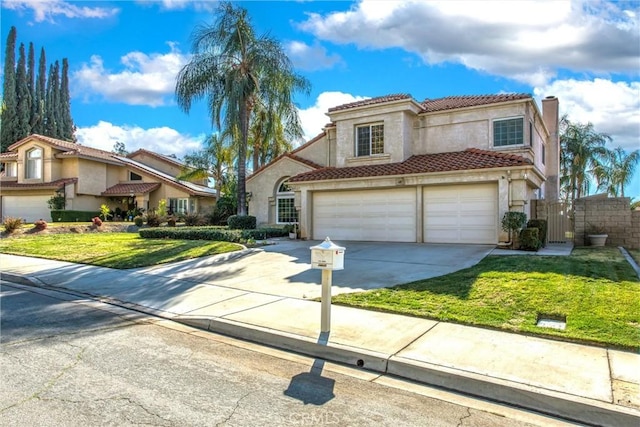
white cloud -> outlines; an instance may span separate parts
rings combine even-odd
[[[557,80],[543,87],[534,88],[534,96],[539,99],[552,95],[559,97],[560,114],[567,114],[571,121],[583,123],[591,122],[597,132],[608,133],[612,138],[612,147],[622,146],[626,150],[640,149],[640,82],[616,82],[597,78],[593,80]]]
[[[369,98],[366,96],[358,96],[340,92],[323,92],[318,96],[314,105],[308,108],[299,110],[299,115],[305,136],[305,142],[316,136],[321,132],[323,127],[330,121],[326,114],[329,109],[344,104],[354,102]]]
[[[105,68],[102,58],[97,55],[92,56],[89,64],[84,63],[81,68],[72,75],[74,82],[73,87],[76,95],[82,96],[86,99],[96,94],[111,102],[119,102],[134,105],[146,105],[154,107],[167,104],[167,96],[174,93],[176,76],[180,70],[188,61],[188,56],[181,53],[174,43],[169,43],[171,51],[165,54],[154,53],[130,52],[121,58],[121,63],[125,66],[124,70],[113,72]]]
[[[194,136],[180,134],[177,130],[167,127],[161,127],[146,129],[137,126],[117,125],[104,121],[99,121],[97,125],[77,128],[75,135],[80,144],[112,152],[115,142],[123,142],[128,152],[132,152],[141,148],[161,154],[168,155],[174,154],[179,158],[183,158],[185,154],[202,149],[203,135]]]
[[[183,10],[192,7],[197,11],[212,11],[216,8],[218,3],[216,1],[204,0],[160,0],[162,1],[154,0],[136,0],[136,3],[144,5],[159,5],[160,9],[165,10]]]
[[[35,22],[42,22],[44,21],[55,22],[54,18],[57,16],[63,16],[67,18],[86,18],[101,19],[110,17],[119,13],[120,9],[116,8],[110,8],[82,6],[61,0],[2,0],[2,8],[19,11],[32,10]]]
[[[324,15],[310,13],[307,20],[298,24],[299,28],[312,34],[319,39],[340,44],[354,44],[359,47],[379,49],[398,48],[418,54],[426,64],[459,63],[469,68],[507,77],[534,85],[542,85],[554,77],[557,69],[592,72],[606,74],[612,72],[637,73],[640,53],[640,26],[638,17],[639,4],[634,2],[615,3],[600,1],[520,1],[516,2],[494,1],[404,1],[389,1],[363,0],[344,12],[335,12]]]
[[[299,41],[292,41],[285,44],[285,51],[293,63],[296,68],[310,71],[331,68],[335,65],[341,63],[342,61],[341,57],[336,54],[327,55],[327,50],[317,42],[316,42],[311,46]]]

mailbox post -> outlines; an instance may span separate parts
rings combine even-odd
[[[330,332],[330,326],[331,297],[332,275],[332,270],[344,270],[344,254],[345,248],[336,245],[327,237],[324,242],[316,246],[310,247],[311,253],[311,263],[312,269],[322,269],[322,275],[321,313],[321,332]]]

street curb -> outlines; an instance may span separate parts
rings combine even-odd
[[[388,374],[389,374],[481,398],[547,414],[589,425],[624,427],[637,427],[640,423],[640,412],[636,410],[582,397],[529,386],[524,384],[503,380],[474,373],[432,364],[401,357],[392,356],[388,362]]]
[[[172,320],[212,332],[218,333],[277,348],[287,350],[344,364],[355,367],[359,367],[378,372],[386,372],[387,366],[387,361],[391,355],[333,343],[327,344],[320,343],[321,338],[317,341],[307,337],[269,329],[254,325],[249,325],[221,318],[210,319],[185,316],[180,316]]]
[[[200,318],[180,316],[173,320],[202,329],[327,360],[399,377],[469,395],[590,425],[620,427],[637,427],[640,423],[640,412],[633,409],[585,398],[533,387],[526,385],[405,358],[332,343],[325,344],[314,341],[310,338],[220,318]]]
[[[327,342],[322,336],[316,339],[221,318],[205,318],[186,315],[182,316],[104,297],[78,293],[62,287],[50,286],[35,278],[16,274],[2,272],[3,279],[30,286],[61,291],[84,297],[92,298],[103,302],[166,319],[204,330],[330,361],[411,380],[472,396],[546,414],[589,425],[620,427],[637,427],[640,423],[640,411],[604,402],[530,386],[402,357],[339,344]]]

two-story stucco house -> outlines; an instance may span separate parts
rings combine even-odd
[[[53,195],[64,195],[66,210],[89,211],[99,211],[101,205],[106,204],[113,210],[119,208],[125,212],[135,207],[147,210],[157,207],[161,199],[167,200],[168,205],[175,213],[202,212],[215,206],[215,190],[206,186],[204,182],[189,182],[176,179],[183,166],[177,160],[145,150],[139,150],[127,156],[122,156],[109,152],[40,135],[34,134],[11,145],[5,153],[0,154],[0,161],[4,166],[0,182],[0,217],[21,217],[28,221],[40,219],[51,220],[50,210],[47,202]]]
[[[298,223],[302,238],[340,240],[494,244],[509,239],[499,226],[504,213],[511,210],[525,212],[530,218],[530,200],[537,199],[555,200],[558,196],[559,151],[558,142],[558,100],[554,96],[542,100],[542,113],[530,94],[506,94],[482,96],[456,96],[418,102],[408,95],[400,94],[369,99],[332,108],[327,112],[330,122],[316,138],[256,171],[247,179],[247,191],[251,193],[249,212],[257,217],[258,223],[277,224]]]

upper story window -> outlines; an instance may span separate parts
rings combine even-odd
[[[17,177],[17,163],[15,162],[7,162],[2,165],[4,166],[3,173],[4,171],[3,176],[8,177]]]
[[[26,152],[26,162],[25,175],[26,179],[42,179],[42,159],[43,153],[42,149],[38,148],[34,148]]]
[[[495,148],[496,147],[518,145],[523,145],[524,141],[523,123],[524,119],[522,118],[513,118],[509,119],[494,120],[493,124],[493,139]]]
[[[129,172],[130,177],[129,178],[130,181],[141,181],[143,177],[133,172]]]
[[[372,125],[356,126],[356,157],[367,156],[384,153],[384,124],[376,124]]]

